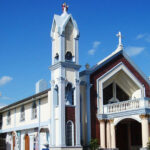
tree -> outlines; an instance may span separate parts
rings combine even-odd
[[[150,150],[150,137],[149,140],[147,144],[147,146],[148,150]]]
[[[99,146],[98,141],[97,139],[91,139],[89,146],[91,150],[97,150]]]

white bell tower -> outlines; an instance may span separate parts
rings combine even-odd
[[[51,99],[51,116],[50,139],[50,145],[51,149],[72,147],[73,148],[81,148],[80,141],[80,92],[79,71],[80,67],[78,59],[78,49],[79,31],[76,23],[71,14],[68,14],[68,7],[65,2],[62,6],[63,12],[60,16],[58,15],[54,15],[51,32],[52,44],[52,66],[50,67],[51,73],[51,92],[52,90]]]

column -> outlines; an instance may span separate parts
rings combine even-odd
[[[59,50],[60,56],[59,57],[59,61],[64,61],[65,59],[65,39],[63,35],[62,34],[59,38],[59,43],[60,41],[59,46]]]
[[[142,148],[146,148],[147,147],[147,143],[149,139],[149,130],[148,117],[150,116],[146,115],[141,115],[140,118],[141,118],[142,130]]]
[[[66,125],[65,122],[65,79],[61,77],[58,79],[59,95],[59,128],[57,129],[55,129],[59,131],[59,135],[58,137],[59,139],[56,138],[56,140],[60,141],[58,142],[60,147],[66,146],[65,130]]]
[[[116,140],[115,129],[114,120],[112,120],[110,121],[111,133],[111,148],[116,148]]]
[[[107,136],[106,134],[107,138],[107,148],[111,148],[111,144],[110,137],[111,136],[110,133],[110,121],[108,120],[107,119],[106,130]]]
[[[55,82],[53,79],[51,82],[51,92],[52,90],[51,95],[51,102],[50,106],[52,107],[50,107],[51,121],[50,128],[54,130],[49,130],[51,131],[50,138],[50,145],[51,147],[55,146],[55,118],[54,103],[54,90]],[[40,133],[39,135],[39,139],[40,139]],[[40,145],[40,141],[39,140],[39,145]],[[53,77],[53,73],[51,76]],[[40,150],[40,147],[39,148]]]
[[[33,146],[34,140],[34,136],[32,134],[30,137],[29,135],[30,141],[30,149],[33,150],[34,148],[34,144]]]
[[[105,148],[105,120],[100,120],[100,144],[101,148]]]
[[[80,132],[80,91],[79,87],[80,89],[80,84],[78,83],[80,83],[78,79],[79,79],[78,71],[77,73],[76,71],[76,76],[77,78],[75,82],[75,105],[76,103],[75,112],[75,117],[76,131],[76,146],[81,146],[80,139],[81,141]]]
[[[88,74],[86,77],[87,86],[86,87],[86,97],[87,101],[86,105],[87,115],[87,143],[89,143],[91,138],[91,118],[90,103],[90,89],[91,87],[90,82],[90,78]]]

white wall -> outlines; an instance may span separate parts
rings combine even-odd
[[[39,122],[39,101],[37,98],[36,102],[37,108],[37,118],[33,119],[32,118],[32,102],[31,102],[24,104],[25,112],[25,119],[24,121],[20,121],[20,114],[21,114],[20,112],[22,104],[20,102],[20,106],[16,107],[17,108],[10,109],[11,115],[11,121],[10,125],[7,125],[7,115],[8,111],[3,112],[3,121],[2,130],[7,130],[12,129],[17,127],[17,128],[25,126],[33,125],[34,124],[38,124]],[[48,101],[48,96],[47,96],[44,98],[40,99],[41,102],[40,107],[41,111],[40,116],[40,122],[43,123],[41,122],[46,122],[50,120],[50,98],[49,96],[49,100]],[[50,91],[49,90],[49,95],[50,95]]]

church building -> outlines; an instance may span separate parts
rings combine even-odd
[[[77,24],[72,15],[68,13],[68,7],[65,2],[62,6],[63,11],[61,15],[54,15],[50,34],[52,41],[52,54],[50,70],[51,74],[50,89],[42,90],[31,96],[6,106],[0,109],[0,150],[80,150],[88,148],[91,139],[98,139],[99,149],[106,150],[146,150],[147,144],[149,140],[150,130],[150,81],[140,69],[134,63],[125,52],[123,46],[121,32],[118,33],[119,42],[117,48],[108,56],[90,68],[87,64],[86,69],[80,72],[78,43],[80,34]]]

